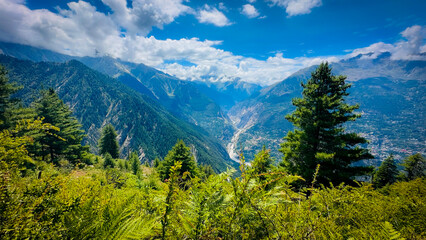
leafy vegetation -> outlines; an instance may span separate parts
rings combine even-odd
[[[422,177],[426,177],[426,159],[420,153],[416,153],[416,154],[410,156],[404,159],[402,166],[404,167],[404,171],[401,173],[399,177],[403,180],[407,180],[407,181]]]
[[[16,92],[19,88],[14,84],[9,83],[9,81],[7,77],[7,73],[6,68],[0,65],[0,130],[2,130],[11,127],[10,120],[12,119],[12,115],[11,110],[12,112],[14,100],[10,98],[11,95]]]
[[[316,187],[315,183],[321,178],[321,172],[316,168],[311,181],[306,183],[307,188],[295,189],[292,184],[297,181],[302,181],[301,177],[287,173],[281,166],[275,166],[266,147],[257,154],[251,165],[247,164],[243,155],[240,156],[240,177],[233,177],[234,169],[214,175],[211,168],[197,165],[191,151],[182,140],[177,142],[163,161],[157,160],[158,168],[153,168],[141,165],[136,153],[130,154],[128,160],[112,158],[108,152],[102,157],[87,153],[83,155],[62,155],[57,163],[52,161],[55,155],[38,155],[28,150],[40,143],[36,135],[56,131],[51,136],[51,142],[62,143],[61,129],[34,115],[29,118],[18,117],[15,125],[0,131],[0,239],[7,239],[422,239],[426,238],[426,178],[420,176],[408,182],[397,182],[375,190],[370,183],[362,182],[355,187],[342,184]],[[417,164],[424,159],[421,155],[406,161],[404,173],[425,171],[424,164]],[[59,117],[69,112],[69,108],[58,108]],[[48,92],[52,98],[54,93]]]

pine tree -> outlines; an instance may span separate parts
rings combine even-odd
[[[114,128],[111,124],[107,124],[102,130],[102,135],[99,142],[99,154],[103,155],[107,153],[108,153],[114,158],[118,158],[119,156],[119,145],[116,138],[117,138],[117,134]]]
[[[178,140],[174,147],[169,151],[162,164],[159,170],[160,177],[163,181],[169,177],[170,173],[170,167],[174,166],[175,162],[180,161],[182,164],[182,166],[179,171],[180,171],[179,176],[182,176],[184,172],[189,172],[191,176],[197,176],[198,174],[197,167],[193,156],[191,152],[189,146],[188,148],[182,140]]]
[[[403,163],[401,164],[404,168],[404,171],[403,175],[402,180],[409,181],[413,180],[420,177],[426,177],[426,159],[419,153],[412,155],[404,159]]]
[[[138,155],[136,151],[132,151],[134,152],[131,152],[128,158],[129,164],[130,162],[130,167],[133,173],[133,174],[137,175],[138,172],[140,172],[140,163]]]
[[[359,146],[359,144],[366,144],[367,140],[355,133],[346,133],[344,126],[346,122],[355,120],[361,116],[352,112],[360,107],[357,105],[350,105],[345,102],[345,97],[348,96],[347,89],[351,86],[345,82],[346,77],[342,76],[333,76],[328,63],[322,63],[311,75],[311,77],[306,84],[302,83],[303,90],[302,97],[293,99],[293,105],[297,106],[294,112],[286,116],[286,119],[293,123],[296,128],[294,131],[289,131],[284,141],[281,145],[280,151],[284,154],[284,158],[281,164],[288,169],[291,173],[299,175],[305,179],[305,184],[308,185],[312,182],[317,163],[321,165],[317,180],[318,183],[328,184],[330,182],[334,184],[338,184],[342,182],[351,183],[352,177],[366,174],[372,170],[368,167],[357,167],[350,165],[364,159],[369,159],[373,158],[369,151]]]
[[[376,172],[373,179],[373,186],[377,188],[380,188],[388,184],[392,184],[392,183],[396,182],[396,178],[398,173],[396,164],[392,155],[389,156],[389,157],[384,160]]]
[[[50,131],[37,137],[37,142],[41,144],[41,151],[38,153],[45,158],[48,154],[53,163],[58,164],[59,158],[64,158],[75,164],[82,159],[83,155],[87,150],[87,147],[82,146],[81,143],[84,137],[84,132],[81,128],[81,125],[76,118],[72,116],[72,113],[68,106],[60,99],[53,89],[49,89],[49,90],[41,92],[41,97],[33,103],[36,112],[38,117],[44,118],[44,122],[49,123],[59,128],[59,131]]]
[[[7,76],[7,72],[5,68],[4,67],[0,65],[0,130],[6,129],[11,127],[12,126],[11,121],[13,113],[13,107],[14,105],[17,101],[18,100],[13,98],[10,96],[20,89],[20,87],[17,87],[15,84],[9,83],[9,80]]]

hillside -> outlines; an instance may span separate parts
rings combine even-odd
[[[116,80],[91,69],[79,62],[74,60],[64,63],[35,62],[19,60],[8,56],[0,55],[0,63],[8,69],[10,79],[25,87],[18,94],[27,103],[37,96],[38,91],[43,88],[53,87],[61,98],[71,107],[87,134],[86,142],[95,151],[100,133],[100,128],[111,122],[118,131],[121,155],[126,155],[131,150],[138,150],[140,157],[152,160],[155,156],[164,157],[178,139],[182,139],[191,146],[197,157],[198,162],[211,165],[217,171],[224,171],[229,166],[233,164],[229,159],[226,151],[218,141],[211,137],[200,128],[187,123],[175,117],[152,99],[133,90]]]
[[[145,65],[126,62],[108,57],[93,58],[89,57],[77,58],[23,45],[0,43],[0,48],[4,53],[21,58],[36,61],[44,61],[49,60],[61,62],[75,58],[92,68],[116,78],[134,90],[158,102],[177,117],[201,127],[212,136],[220,140],[234,160],[238,160],[237,152],[243,149],[248,159],[252,159],[254,155],[264,145],[272,150],[274,158],[281,159],[281,155],[277,150],[282,139],[293,126],[283,117],[294,109],[291,103],[292,98],[302,96],[300,82],[307,80],[316,66],[301,70],[279,83],[261,89],[259,85],[246,83],[238,80],[227,82],[190,82],[180,80]],[[369,54],[361,55],[332,64],[334,75],[342,74],[348,76],[347,81],[353,83],[348,101],[352,103],[360,103],[363,117],[354,123],[347,125],[348,129],[363,133],[370,141],[370,148],[377,159],[383,159],[390,153],[396,154],[398,159],[412,153],[425,151],[425,107],[422,103],[426,99],[424,90],[426,71],[426,61],[392,61],[389,53],[384,53],[373,59]],[[375,159],[371,164],[379,164]]]
[[[78,60],[93,69],[117,79],[129,87],[153,99],[162,105],[170,112],[179,118],[201,127],[211,135],[222,141],[223,145],[231,139],[234,131],[231,122],[220,106],[212,99],[215,95],[208,95],[204,93],[196,83],[180,80],[176,78],[143,64],[137,64],[123,61],[109,57],[74,57],[61,54],[46,50],[23,45],[0,42],[0,52],[13,57],[38,62],[42,61],[57,62],[64,62],[73,59]]]
[[[425,153],[426,133],[424,126],[426,126],[426,106],[422,103],[426,102],[426,61],[394,61],[390,59],[388,54],[384,54],[375,59],[366,59],[361,56],[332,64],[334,75],[342,74],[348,76],[347,81],[353,84],[349,91],[348,102],[353,103],[359,103],[362,117],[355,122],[347,125],[348,130],[362,133],[370,142],[369,146],[376,159],[372,164],[378,164],[377,159],[383,159],[389,154],[394,153],[398,159],[417,152]],[[238,104],[229,111],[229,115],[238,128],[237,133],[233,140],[233,146],[242,146],[249,159],[264,145],[271,149],[277,159],[282,158],[277,150],[282,139],[293,126],[283,117],[295,109],[290,102],[292,98],[301,96],[301,90],[300,81],[306,82],[315,66],[299,71],[283,81],[262,90],[260,94]]]

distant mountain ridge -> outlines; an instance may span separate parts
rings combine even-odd
[[[42,88],[53,87],[59,95],[71,108],[77,118],[82,124],[88,136],[86,141],[95,151],[100,134],[100,130],[106,123],[112,123],[118,131],[121,154],[126,155],[130,149],[137,150],[140,157],[152,160],[155,156],[164,157],[178,139],[183,139],[192,149],[199,163],[209,164],[217,171],[223,171],[236,164],[229,159],[226,150],[219,141],[210,136],[202,129],[187,123],[177,118],[149,97],[140,94],[116,80],[89,68],[80,62],[73,60],[62,63],[41,62],[37,63],[0,55],[0,64],[4,65],[9,71],[10,80],[26,87],[17,93],[26,103],[30,102],[34,95]]]
[[[348,130],[360,132],[370,140],[369,146],[376,157],[382,159],[392,152],[398,158],[417,152],[426,153],[426,115],[426,61],[398,61],[390,60],[390,55],[386,53],[373,60],[364,55],[331,64],[333,75],[347,75],[347,81],[353,84],[349,91],[348,103],[360,103],[360,111],[363,115],[360,119],[347,125]],[[261,90],[260,94],[237,104],[229,111],[229,115],[237,127],[238,138],[233,138],[233,146],[241,145],[246,156],[249,160],[264,145],[273,150],[272,152],[277,159],[281,158],[278,149],[280,143],[288,131],[294,127],[285,119],[285,115],[293,111],[294,107],[291,103],[291,99],[295,97],[301,97],[302,88],[300,82],[306,82],[310,77],[310,73],[315,70],[316,66],[314,66],[301,70],[280,82]],[[370,163],[377,164],[377,159]]]
[[[117,79],[134,90],[158,102],[177,117],[201,127],[200,131],[205,131],[219,140],[234,160],[238,161],[238,153],[242,148],[247,160],[252,159],[254,155],[263,145],[272,149],[271,154],[279,160],[281,156],[277,149],[282,139],[293,126],[283,117],[295,109],[290,102],[292,98],[301,96],[302,89],[299,83],[310,78],[310,73],[315,70],[316,65],[301,70],[280,82],[263,88],[258,85],[244,82],[238,80],[226,82],[184,81],[142,64],[129,63],[108,57],[93,58],[89,57],[72,57],[27,46],[0,42],[0,50],[9,55],[36,61],[44,61],[48,60],[60,62],[77,59],[90,67]],[[390,53],[383,53],[374,59],[372,54],[360,55],[331,64],[335,75],[346,75],[348,82],[353,83],[348,100],[351,103],[360,103],[363,117],[347,125],[348,130],[360,132],[370,140],[369,146],[377,158],[382,159],[392,152],[398,159],[411,153],[420,152],[424,154],[426,150],[426,116],[425,101],[426,61],[392,60]],[[377,164],[377,159],[370,163]]]
[[[64,62],[74,59],[79,61],[91,68],[119,80],[131,88],[157,101],[161,104],[168,110],[180,118],[203,128],[211,135],[221,140],[225,144],[233,135],[234,129],[230,120],[218,104],[200,90],[200,85],[195,83],[178,79],[155,69],[142,64],[137,64],[123,61],[109,57],[77,57],[69,56],[53,52],[49,50],[40,49],[29,46],[9,43],[0,42],[0,49],[4,54],[21,59],[29,60],[37,62],[43,61],[56,62]]]

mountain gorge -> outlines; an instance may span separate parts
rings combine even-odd
[[[184,139],[192,149],[199,163],[209,164],[217,171],[224,171],[228,167],[233,166],[234,162],[230,161],[227,152],[220,142],[207,134],[204,130],[180,119],[171,114],[163,107],[149,97],[138,93],[117,80],[89,68],[80,62],[73,60],[62,63],[41,62],[37,63],[26,60],[20,60],[0,54],[0,64],[6,67],[9,71],[9,79],[25,87],[17,94],[27,104],[36,98],[40,89],[52,87],[58,94],[71,108],[87,133],[86,143],[90,145],[95,153],[100,133],[100,128],[109,123],[113,124],[118,132],[122,155],[126,155],[131,150],[137,150],[141,159],[147,159],[151,160],[156,157],[164,157],[178,139]]]
[[[234,129],[229,119],[218,104],[211,98],[201,91],[202,85],[178,79],[155,69],[142,64],[137,64],[123,61],[109,57],[74,57],[28,46],[8,43],[0,43],[1,52],[7,55],[21,59],[30,60],[36,62],[44,61],[55,62],[65,62],[73,59],[81,62],[93,69],[117,79],[129,87],[138,92],[153,99],[179,118],[203,128],[211,135],[219,139],[225,144],[231,139]]]
[[[375,59],[371,59],[366,55],[362,55],[332,64],[334,75],[347,75],[347,81],[353,85],[349,90],[348,102],[352,104],[360,103],[358,112],[362,114],[361,118],[354,122],[350,123],[346,126],[348,130],[362,133],[370,142],[369,146],[376,159],[368,164],[378,164],[377,159],[382,159],[391,154],[395,154],[398,159],[409,154],[420,152],[424,154],[426,145],[426,133],[424,127],[426,123],[426,107],[424,103],[426,99],[426,61],[399,61],[391,60],[389,54],[385,53]],[[250,159],[264,144],[279,160],[280,156],[278,150],[279,144],[288,131],[292,130],[293,126],[284,117],[295,109],[290,102],[293,97],[301,97],[302,88],[299,82],[305,82],[310,78],[310,74],[317,66],[313,66],[297,72],[283,81],[262,90],[260,94],[237,104],[229,112],[230,118],[235,122],[239,132],[238,137],[233,139],[235,146],[240,147]]]
[[[43,82],[44,87],[54,86],[65,101],[72,107],[88,134],[88,142],[94,148],[99,134],[99,128],[109,121],[120,129],[120,142],[123,146],[123,154],[129,149],[144,149],[139,153],[150,158],[157,154],[163,157],[176,137],[186,139],[191,138],[195,151],[211,160],[199,160],[203,162],[214,162],[215,170],[222,170],[238,161],[238,155],[242,150],[249,161],[264,146],[271,149],[271,155],[279,160],[282,156],[278,150],[284,136],[294,127],[285,119],[286,115],[294,110],[291,99],[301,96],[302,88],[299,82],[306,82],[315,66],[308,67],[297,72],[280,82],[263,88],[258,85],[237,80],[226,82],[187,81],[181,80],[143,64],[130,63],[109,57],[74,57],[23,45],[0,43],[0,52],[7,55],[40,63],[24,63],[39,74],[19,73],[17,65],[12,64],[3,56],[3,64],[12,68],[11,75],[25,86],[31,86],[38,89],[37,83]],[[367,54],[350,58],[331,64],[334,75],[344,74],[352,85],[349,91],[348,102],[352,104],[360,103],[359,112],[363,117],[346,125],[347,130],[362,133],[370,142],[369,147],[376,158],[366,164],[377,164],[391,153],[398,159],[417,152],[425,153],[426,145],[425,133],[426,119],[425,113],[426,61],[393,60],[389,53],[383,53],[377,57]],[[48,75],[51,80],[48,84],[44,82],[41,69],[47,70],[54,67],[67,68],[69,64],[78,64],[73,59],[77,60],[94,70],[109,76],[96,73],[112,89],[118,87],[123,96],[102,95],[103,108],[88,111],[85,104],[80,106],[76,99],[84,100],[78,96],[86,94],[86,89],[94,86],[78,85],[82,82],[63,73]],[[172,128],[160,130],[147,119],[142,121],[139,115],[147,106],[152,110],[152,114],[159,112],[161,116],[153,119],[166,119]],[[80,90],[65,94],[63,86],[71,84],[69,79],[73,79],[73,84]],[[163,146],[154,138],[168,138],[167,144]],[[112,99],[117,100],[117,106],[107,102]],[[23,82],[22,77],[30,74],[30,79]],[[136,127],[146,128],[141,132],[135,131]],[[96,115],[94,126],[89,124]],[[40,61],[49,61],[58,63],[44,63]],[[86,105],[94,104],[87,100]],[[230,158],[236,162],[230,164]],[[23,93],[28,98],[29,92]],[[101,82],[98,87],[106,84]],[[173,132],[173,137],[167,137]]]

